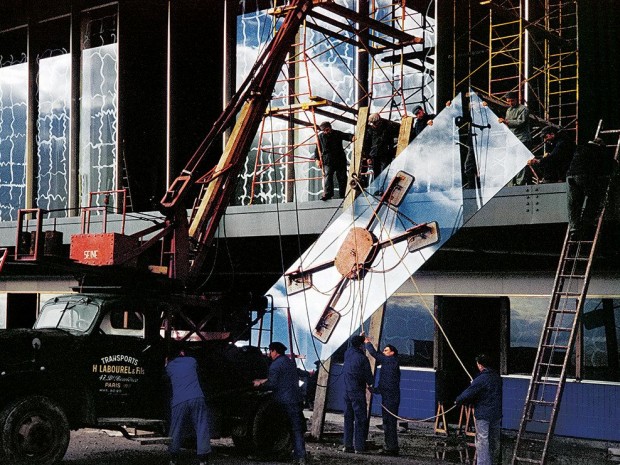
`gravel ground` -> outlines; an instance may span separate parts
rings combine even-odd
[[[380,419],[372,417],[366,454],[362,455],[341,452],[342,426],[342,415],[327,413],[324,438],[320,443],[308,442],[307,447],[313,465],[335,465],[364,464],[409,465],[463,463],[471,463],[474,449],[452,435],[448,438],[434,435],[432,423],[409,423],[407,430],[399,433],[400,457],[385,457],[380,455],[380,449],[383,442],[383,431],[379,429]],[[125,439],[118,432],[88,429],[72,432],[70,446],[61,465],[168,465],[167,447],[163,444],[142,445],[138,442]],[[553,465],[610,465],[619,462],[608,455],[607,448],[620,446],[616,443],[586,443],[568,438],[555,438],[551,445],[550,453]],[[213,452],[211,463],[220,465],[276,465],[290,463],[285,461],[258,461],[240,454],[234,447],[230,439],[212,440]],[[503,464],[509,464],[515,435],[507,433],[502,436]],[[184,450],[181,465],[196,465],[195,451]],[[308,417],[312,412],[305,412]]]
[[[310,463],[317,464],[343,465],[348,464],[375,464],[379,461],[383,464],[445,464],[450,462],[434,459],[434,450],[427,448],[428,439],[427,434],[430,430],[426,428],[419,431],[411,430],[400,435],[402,456],[398,457],[385,457],[380,455],[383,433],[377,426],[380,420],[375,418],[371,420],[367,454],[361,455],[341,452],[342,415],[328,414],[325,429],[325,439],[319,443],[308,442],[307,449],[311,458]],[[118,432],[90,429],[72,432],[69,448],[61,465],[168,465],[167,446],[163,444],[142,445],[137,442],[125,439]],[[254,465],[272,465],[289,463],[280,461],[258,461],[239,454],[234,447],[230,439],[219,439],[211,441],[214,452],[211,463],[217,464]],[[196,463],[193,450],[183,451],[182,464],[192,465]],[[425,447],[417,447],[423,443]]]

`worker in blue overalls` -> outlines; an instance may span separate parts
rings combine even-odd
[[[373,384],[374,380],[369,361],[363,350],[365,336],[355,335],[350,338],[350,347],[345,351],[342,375],[344,379],[345,390],[344,399],[345,408],[344,415],[344,436],[343,441],[344,445],[343,452],[364,453],[368,425],[366,391]]]
[[[398,359],[398,350],[392,345],[386,345],[381,353],[377,352],[369,339],[365,338],[365,346],[370,355],[381,365],[381,373],[377,388],[372,391],[382,396],[382,414],[385,443],[384,447],[382,451],[382,455],[398,456],[399,452],[399,448],[397,434],[397,418],[400,401],[400,384],[401,374]]]
[[[272,390],[274,400],[280,405],[287,415],[292,434],[294,463],[300,465],[306,465],[306,453],[304,435],[305,430],[302,399],[299,387],[299,378],[296,363],[284,354],[288,348],[280,342],[272,342],[269,346],[269,357],[272,361],[269,368],[268,378],[253,380],[254,387]]]
[[[196,434],[197,446],[197,454],[200,465],[206,465],[211,452],[208,410],[205,401],[204,394],[199,382],[197,361],[192,357],[186,356],[184,350],[180,350],[178,356],[167,362],[166,372],[170,380],[172,390],[170,431],[171,441],[169,445],[169,452],[171,456],[170,465],[177,465],[177,462],[186,423],[191,422]]]

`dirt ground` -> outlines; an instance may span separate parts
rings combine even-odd
[[[311,458],[310,463],[317,464],[343,465],[348,464],[375,464],[379,462],[386,464],[444,464],[450,462],[435,459],[434,452],[426,447],[427,440],[414,440],[422,431],[409,430],[400,434],[401,444],[401,457],[386,457],[379,455],[383,439],[383,433],[379,426],[381,419],[372,418],[367,445],[368,451],[364,455],[345,453],[341,451],[342,427],[342,415],[328,414],[325,427],[325,435],[321,442],[307,442],[307,450]],[[69,448],[61,465],[168,465],[167,449],[165,444],[142,445],[137,442],[125,439],[118,432],[90,429],[72,432]],[[255,465],[277,465],[291,462],[283,461],[260,461],[239,454],[229,438],[212,440],[213,452],[211,463],[216,464]],[[182,464],[192,465],[196,463],[193,450],[183,451]]]
[[[308,441],[307,446],[311,464],[333,465],[364,464],[411,465],[461,463],[471,463],[475,448],[466,445],[466,441],[453,435],[448,437],[434,435],[432,423],[410,423],[399,431],[400,457],[386,457],[379,454],[383,441],[383,433],[380,428],[381,418],[371,418],[366,454],[360,455],[342,452],[342,415],[327,413],[324,436],[321,442]],[[167,449],[165,444],[142,445],[138,442],[125,439],[117,432],[88,429],[72,432],[70,446],[61,465],[168,465]],[[618,444],[592,443],[586,444],[569,440],[553,440],[551,451],[553,465],[608,465],[616,463],[607,453],[608,447],[618,447]],[[211,463],[219,465],[277,465],[291,463],[286,461],[259,461],[240,454],[229,439],[217,439],[212,441],[213,452]],[[510,464],[513,436],[505,433],[502,437],[503,464]],[[193,465],[197,463],[193,451],[187,450],[183,452],[181,465]],[[306,412],[307,417],[312,413]]]

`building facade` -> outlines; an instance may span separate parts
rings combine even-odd
[[[202,2],[140,1],[112,2],[67,1],[22,8],[22,2],[6,1],[0,8],[0,247],[13,247],[18,209],[39,207],[48,210],[67,247],[69,236],[80,229],[79,207],[88,204],[88,192],[129,189],[132,204],[128,232],[144,229],[158,200],[200,142],[243,76],[270,28],[268,5],[249,1]],[[401,415],[418,419],[434,415],[437,401],[450,402],[468,381],[434,324],[431,313],[440,321],[458,354],[473,375],[475,354],[484,350],[495,354],[504,380],[504,427],[516,430],[551,290],[566,224],[564,183],[507,187],[387,302],[381,344],[390,343],[398,347],[404,368]],[[220,227],[208,288],[237,287],[261,295],[325,228],[339,208],[338,202],[319,203],[321,182],[310,156],[314,148],[312,124],[332,118],[342,130],[352,130],[356,121],[351,112],[361,97],[354,79],[345,75],[345,68],[355,75],[363,60],[343,42],[318,52],[314,67],[332,72],[313,91],[333,103],[342,92],[324,82],[338,82],[349,91],[337,104],[348,109],[316,114],[301,133],[289,134],[285,145],[298,147],[303,163],[296,167],[297,196],[292,196],[290,172],[269,158],[260,163],[260,156],[279,144],[270,139],[271,149],[257,138],[236,197]],[[620,412],[614,401],[620,393],[620,272],[617,259],[617,237],[612,226],[606,230],[601,256],[597,261],[556,433],[583,438],[620,441]],[[478,38],[472,16],[489,14],[470,4],[470,18],[452,16],[457,1],[436,2],[415,2],[412,34],[424,37],[411,78],[411,87],[392,113],[392,100],[370,102],[371,108],[396,121],[421,102],[432,113],[465,84],[479,85],[471,64],[481,53],[457,37]],[[580,94],[578,142],[589,140],[600,118],[610,127],[620,127],[618,101],[618,55],[613,26],[616,8],[589,8],[589,2],[580,1]],[[0,328],[31,326],[41,303],[80,284],[71,269],[51,275],[49,270],[20,266],[0,273]],[[263,184],[257,173],[274,173],[275,184]],[[339,409],[338,389],[332,390],[330,405]],[[278,129],[274,123],[262,130],[263,136]],[[380,73],[379,66],[368,65],[369,72]],[[291,88],[282,88],[282,95],[290,98]],[[328,68],[326,64],[340,60],[340,65]],[[354,2],[337,2],[354,9]],[[365,77],[378,86],[379,78]]]

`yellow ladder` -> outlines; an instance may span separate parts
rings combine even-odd
[[[579,73],[579,59],[577,45],[578,6],[576,0],[546,0],[546,29],[556,35],[560,40],[546,40],[545,45],[546,81],[546,110],[545,119],[555,126],[563,128],[566,133],[572,135],[573,140],[577,142],[577,126],[579,87],[578,83]]]
[[[488,94],[498,99],[502,99],[506,93],[511,91],[516,92],[522,97],[522,84],[525,78],[523,65],[525,62],[524,41],[523,7],[520,0],[504,0],[490,10],[489,47],[489,85]]]

